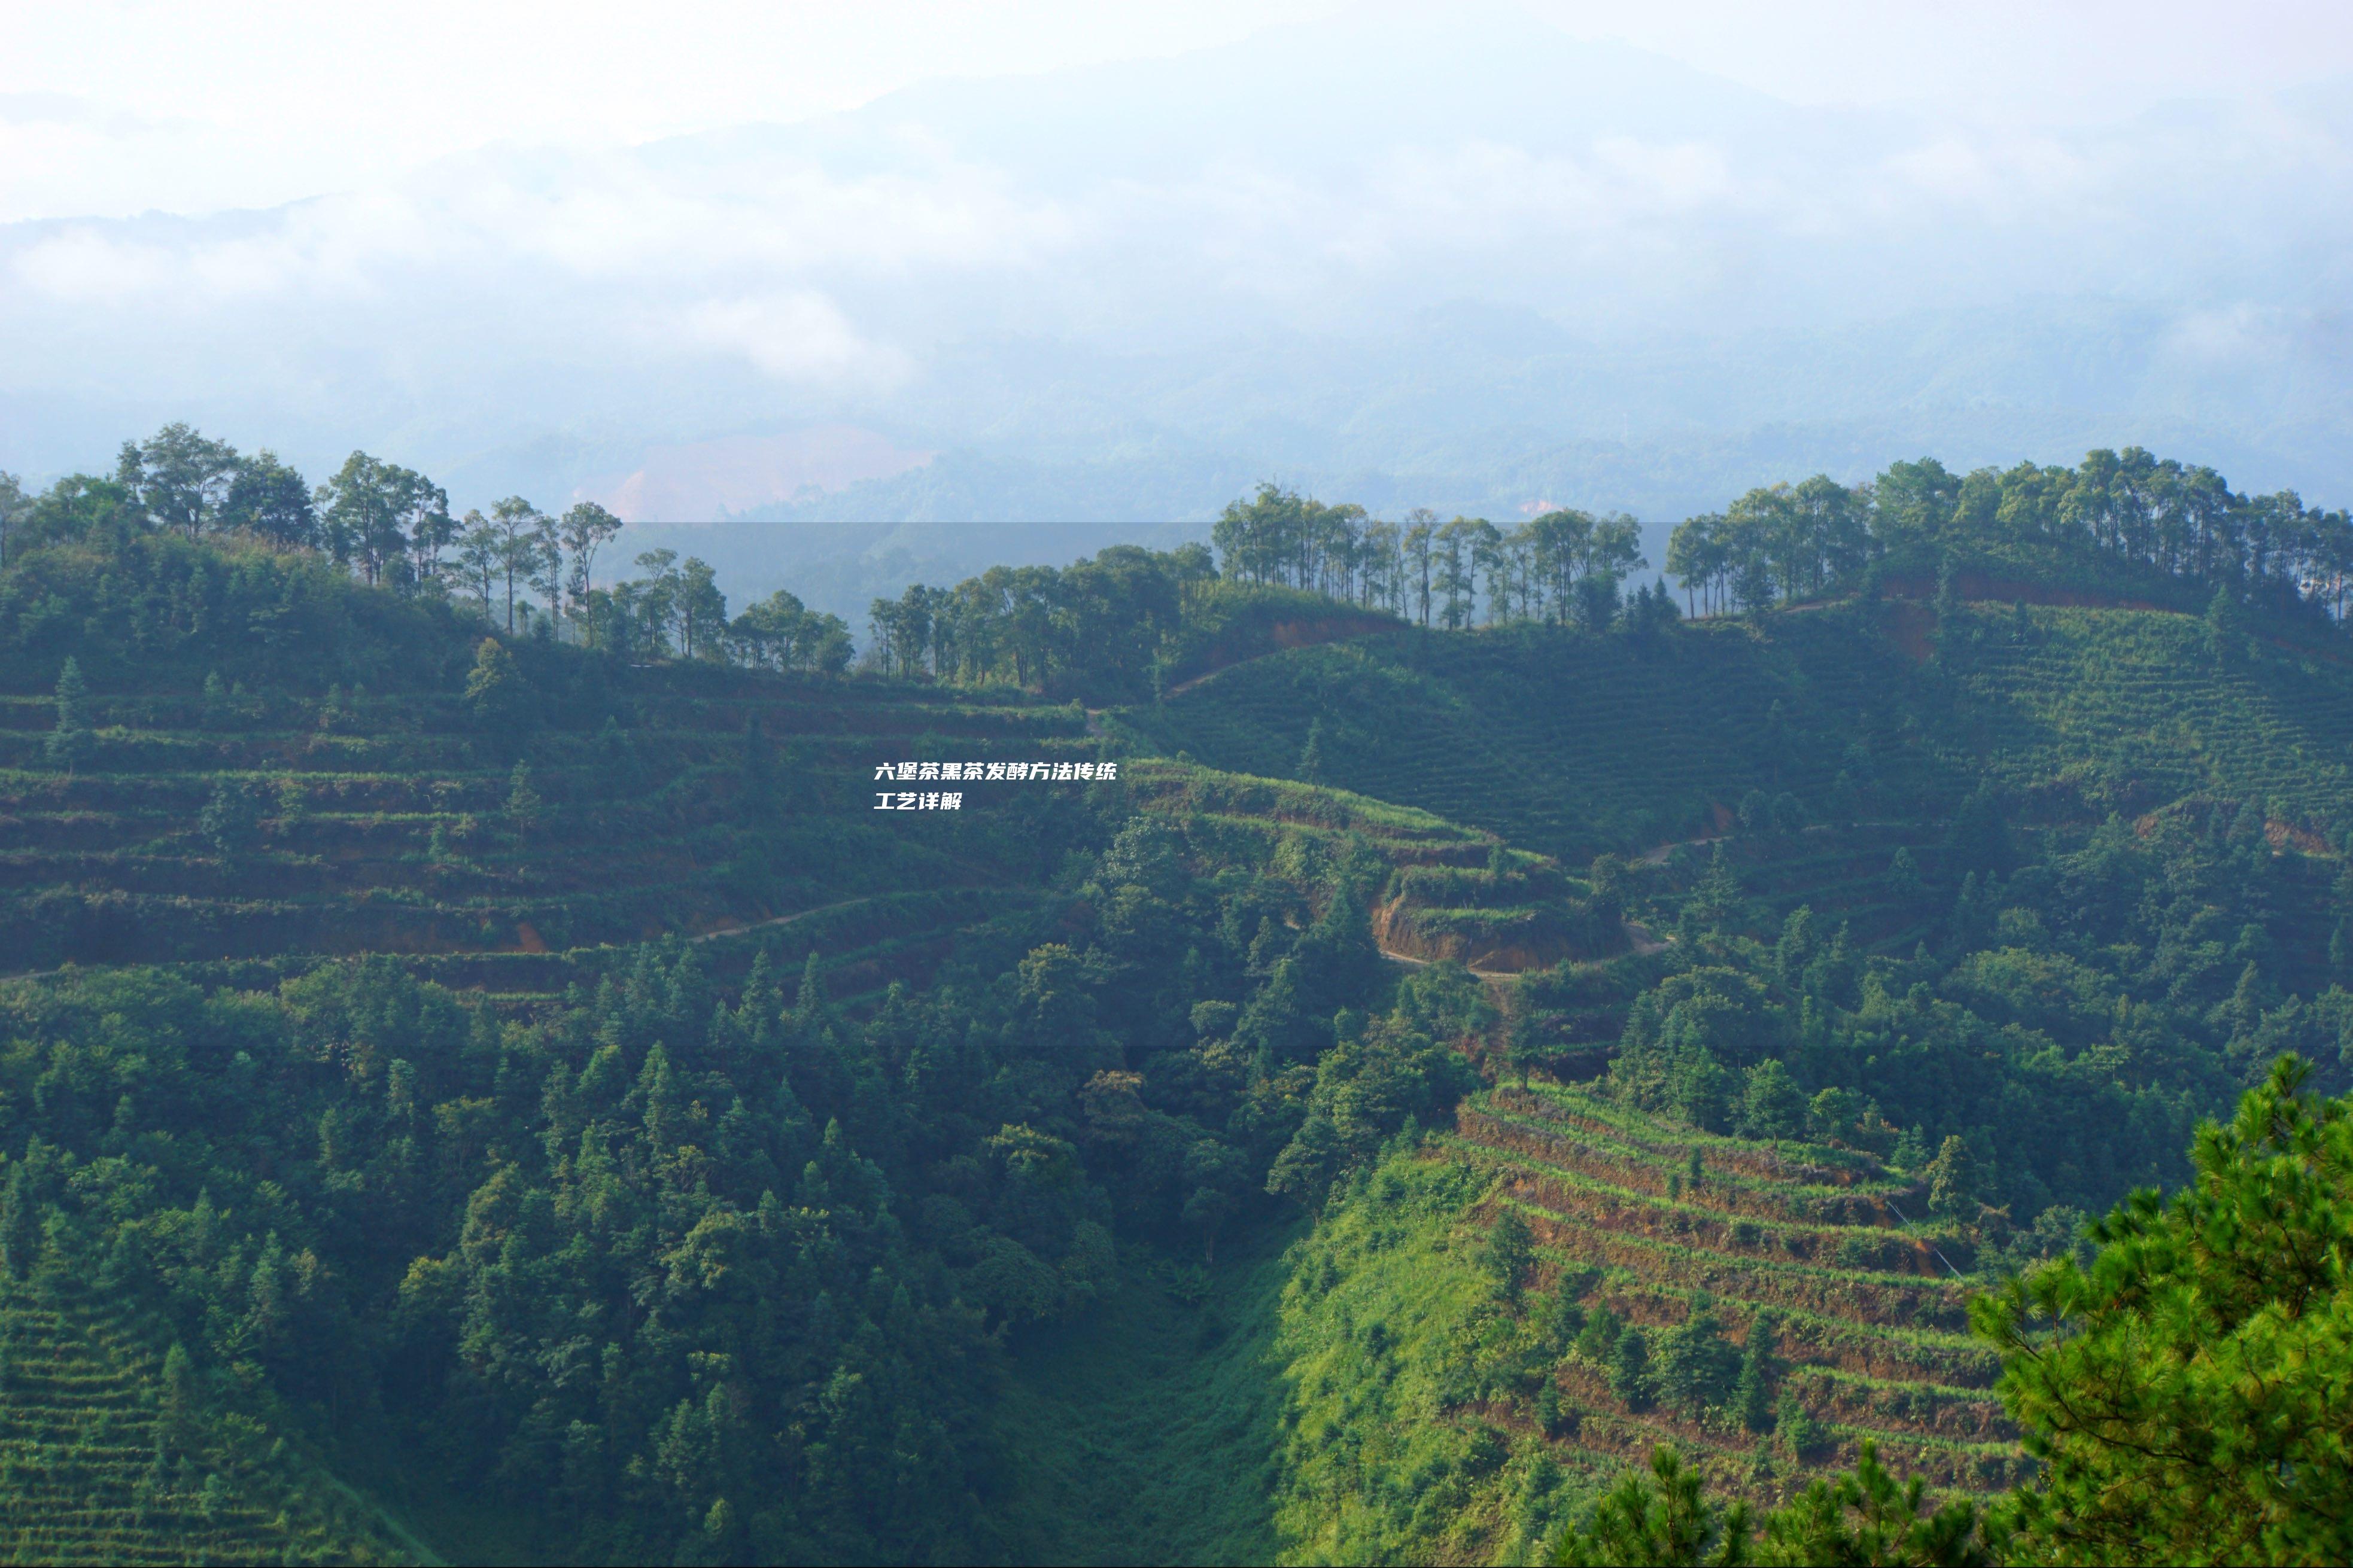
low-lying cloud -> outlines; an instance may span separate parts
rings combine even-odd
[[[2147,324],[2130,374],[2072,383],[2068,395],[2244,424],[2262,411],[2199,405],[2194,379],[2149,385],[2150,363],[2279,363],[2298,354],[2298,326],[2341,297],[2353,212],[2353,153],[2341,121],[2303,101],[2207,102],[2082,132],[1915,121],[1883,113],[1796,110],[1651,59],[1639,106],[1613,110],[1606,89],[1632,52],[1517,34],[1496,49],[1550,49],[1561,100],[1495,105],[1480,79],[1435,77],[1409,116],[1338,93],[1346,135],[1287,105],[1253,130],[1220,84],[1231,50],[1161,70],[1107,112],[1069,87],[914,90],[814,127],[755,127],[610,153],[496,148],[267,212],[0,227],[0,377],[14,396],[58,403],[0,461],[53,471],[111,446],[126,405],[261,423],[281,404],[329,447],[406,438],[427,461],[557,430],[687,440],[846,418],[911,446],[1042,450],[1108,428],[1158,445],[1253,440],[1260,458],[1314,465],[1482,422],[1519,443],[1609,429],[1699,427],[1774,407],[1784,423],[1842,416],[1803,387],[1885,371],[1891,324],[1950,311],[2126,310]],[[2033,342],[2003,340],[1973,391],[1962,372],[1916,378],[1912,396],[1998,402],[2035,380]],[[1767,338],[1807,345],[1735,416],[1719,381]],[[1448,331],[1411,323],[1466,305],[1525,320],[1450,363]],[[11,139],[72,115],[0,103]],[[1332,56],[1392,47],[1376,35],[1332,33]],[[2345,374],[2306,417],[2342,418]],[[1527,368],[1582,355],[1575,382]],[[1265,353],[1296,336],[1297,356],[1271,370]],[[1431,415],[1430,386],[1465,388]]]

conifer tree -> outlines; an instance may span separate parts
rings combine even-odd
[[[1791,1459],[1802,1460],[1813,1454],[1824,1441],[1825,1430],[1822,1425],[1805,1406],[1794,1391],[1784,1386],[1775,1405],[1775,1441]]]
[[[2353,1323],[2342,1263],[2353,1243],[2353,1103],[2306,1099],[2307,1065],[2288,1056],[2245,1097],[2232,1124],[2201,1128],[2194,1152],[2196,1180],[2168,1202],[2150,1190],[2135,1194],[2091,1229],[2101,1250],[2087,1268],[2068,1255],[1972,1303],[1973,1328],[2006,1354],[2001,1394],[2042,1471],[2014,1500],[2016,1524],[2031,1560],[2059,1563],[2316,1562],[2353,1559],[2353,1470],[2344,1462],[2344,1434],[2353,1427]]]
[[[813,949],[806,957],[794,1004],[793,1022],[803,1030],[812,1029],[821,1021],[826,1006],[826,994],[818,955]]]
[[[29,1275],[37,1258],[39,1230],[35,1201],[25,1163],[20,1160],[11,1165],[5,1187],[0,1187],[0,1266],[11,1278],[22,1279]]]
[[[1487,1270],[1493,1279],[1498,1294],[1508,1300],[1517,1300],[1521,1289],[1523,1274],[1534,1258],[1534,1242],[1529,1227],[1515,1209],[1505,1207],[1488,1233],[1483,1258]]]
[[[55,690],[55,722],[45,746],[49,761],[71,769],[90,749],[90,736],[87,721],[87,689],[77,659],[70,656],[65,659]]]
[[[518,760],[510,776],[510,791],[504,805],[507,820],[518,841],[525,841],[537,828],[542,815],[543,800],[533,786],[528,763]]]
[[[1312,721],[1297,766],[1298,775],[1302,781],[1313,784],[1323,782],[1324,768],[1323,745],[1324,728],[1320,717]]]
[[[1760,1309],[1752,1315],[1731,1402],[1736,1415],[1750,1432],[1768,1432],[1774,1424],[1773,1392],[1778,1371],[1777,1351],[1778,1320],[1771,1311]]]
[[[257,826],[257,809],[250,792],[240,781],[223,779],[217,782],[198,816],[198,829],[224,858],[238,855],[248,847]]]
[[[2245,647],[2242,610],[2238,596],[2230,584],[2226,583],[2218,584],[2204,614],[2204,625],[2209,651],[2218,666],[2227,667],[2241,661]]]
[[[183,1344],[175,1341],[164,1359],[160,1395],[161,1437],[171,1448],[185,1450],[192,1444],[197,1400],[195,1376],[193,1363]]]
[[[511,653],[494,637],[484,637],[477,647],[475,660],[468,674],[463,691],[463,701],[477,719],[487,724],[520,722],[525,716],[526,700],[523,679]]]
[[[1633,1411],[1647,1409],[1652,1400],[1653,1391],[1648,1338],[1639,1326],[1629,1324],[1622,1329],[1610,1354],[1608,1374],[1610,1389]]]
[[[1931,636],[1937,663],[1941,666],[1949,660],[1964,635],[1961,620],[1962,607],[1957,587],[1956,568],[1953,559],[1947,554],[1940,563],[1933,605],[1934,625]]]
[[[1967,1142],[1958,1136],[1949,1136],[1943,1140],[1938,1153],[1923,1173],[1929,1183],[1929,1205],[1935,1213],[1957,1218],[1973,1210],[1977,1202],[1978,1175],[1975,1162]]]
[[[1712,1302],[1704,1293],[1694,1298],[1685,1322],[1661,1334],[1651,1379],[1662,1399],[1682,1413],[1695,1417],[1724,1402],[1732,1394],[1742,1358],[1724,1336]]]

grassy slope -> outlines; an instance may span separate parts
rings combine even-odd
[[[1478,1436],[1489,1424],[1446,1403],[1440,1387],[1447,1352],[1490,1293],[1470,1260],[1478,1231],[1467,1216],[1485,1182],[1461,1161],[1395,1158],[1285,1247],[1276,1237],[1233,1251],[1207,1275],[1208,1292],[1191,1306],[1137,1268],[1119,1294],[1078,1325],[1024,1346],[998,1421],[1013,1470],[993,1512],[1003,1522],[998,1550],[1008,1560],[1060,1563],[1482,1560],[1590,1494],[1610,1468],[1569,1455],[1567,1468],[1523,1434],[1502,1462]]]
[[[1023,1344],[997,1416],[1010,1467],[1004,1493],[995,1503],[1001,1554],[1009,1561],[1095,1563],[1145,1561],[1208,1563],[1266,1562],[1276,1548],[1271,1497],[1280,1442],[1280,1396],[1270,1360],[1286,1264],[1282,1237],[1261,1235],[1231,1245],[1213,1268],[1198,1272],[1130,1265],[1118,1292],[1078,1324]]]
[[[1312,1238],[1301,1247],[1284,1299],[1280,1352],[1290,1395],[1281,1522],[1286,1560],[1307,1563],[1520,1560],[1537,1534],[1595,1492],[1612,1467],[1595,1467],[1451,1398],[1447,1372],[1460,1347],[1476,1339],[1490,1287],[1473,1262],[1476,1232],[1468,1216],[1484,1184],[1462,1163],[1398,1152],[1328,1206]]]

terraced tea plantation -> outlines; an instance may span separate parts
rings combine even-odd
[[[2135,815],[2194,792],[2261,804],[2281,830],[2334,837],[2353,823],[2339,820],[2353,789],[2353,670],[2341,650],[2261,640],[2218,658],[2203,622],[2187,615],[2079,608],[1998,609],[1974,606],[1966,646],[1955,660],[1978,739],[1997,776],[2015,790],[2049,790],[2061,784],[2096,808]]]
[[[73,1294],[47,1300],[17,1287],[0,1304],[0,1556],[16,1563],[385,1563],[418,1560],[375,1511],[322,1475],[311,1474],[248,1424],[226,1432],[206,1426],[194,1411],[175,1420],[159,1409],[160,1357],[100,1308]]]
[[[1873,782],[1903,798],[1962,793],[1947,766],[1881,717],[1893,697],[1884,649],[1865,623],[1847,615],[1774,616],[1763,628],[1708,624],[1653,640],[1588,637],[1539,628],[1505,628],[1462,636],[1399,635],[1279,654],[1220,672],[1157,708],[1128,710],[1122,722],[1155,749],[1237,772],[1296,778],[1313,728],[1323,778],[1366,795],[1410,805],[1503,834],[1514,843],[1580,866],[1601,850],[1635,851],[1720,831],[1749,792],[1796,796],[1819,816],[1834,798],[1841,772],[1862,803]]]
[[[1219,773],[1193,763],[1145,759],[1127,765],[1138,805],[1184,819],[1189,844],[1224,865],[1271,868],[1303,885],[1314,884],[1332,868],[1367,859],[1382,877],[1371,913],[1376,936],[1390,956],[1419,962],[1451,958],[1484,973],[1519,973],[1573,958],[1592,958],[1625,950],[1631,939],[1618,919],[1593,910],[1589,882],[1567,873],[1549,858],[1509,847],[1493,832],[1463,826],[1430,813],[1318,785]]]
[[[1499,1088],[1468,1101],[1444,1147],[1495,1183],[1484,1216],[1490,1222],[1507,1209],[1523,1216],[1538,1244],[1540,1289],[1570,1273],[1588,1314],[1603,1310],[1644,1331],[1654,1348],[1704,1304],[1744,1351],[1761,1311],[1770,1313],[1774,1418],[1755,1428],[1726,1409],[1679,1409],[1663,1394],[1630,1400],[1598,1357],[1572,1354],[1553,1372],[1568,1419],[1561,1441],[1577,1451],[1639,1458],[1662,1440],[1703,1457],[1725,1485],[1768,1493],[1797,1461],[1852,1463],[1863,1439],[1875,1440],[1883,1458],[1949,1490],[1995,1491],[2021,1475],[2019,1450],[1991,1387],[2000,1363],[1967,1333],[1968,1257],[1948,1258],[1951,1244],[1906,1222],[1927,1217],[1925,1191],[1863,1155],[1823,1147],[1713,1137],[1620,1110],[1575,1087]],[[1757,1465],[1778,1434],[1781,1470]],[[1785,1394],[1807,1420],[1788,1415]]]
[[[881,763],[1091,760],[1099,751],[1079,710],[1017,697],[976,700],[893,684],[819,682],[693,668],[642,672],[619,705],[629,722],[508,735],[487,731],[448,697],[341,695],[320,703],[150,696],[97,700],[86,754],[63,766],[47,751],[54,705],[44,698],[0,699],[0,945],[11,972],[79,963],[267,961],[262,969],[297,967],[316,954],[401,953],[431,977],[505,992],[559,990],[596,949],[669,934],[707,938],[797,919],[798,943],[841,951],[931,941],[997,908],[986,890],[1042,879],[1037,827],[1071,785],[997,783],[965,787],[962,813],[877,811],[868,786]]]
[[[1662,924],[1709,868],[1718,846],[1752,907],[1753,923],[1760,934],[1769,934],[1792,910],[1806,907],[1826,931],[1847,927],[1852,944],[1860,950],[1904,953],[1932,934],[1947,910],[1944,901],[1927,889],[1943,873],[1943,823],[1886,822],[1810,826],[1793,832],[1733,836],[1718,840],[1663,847],[1641,859],[1641,887],[1651,903],[1647,913]],[[1898,854],[1910,857],[1913,871],[1909,879],[1898,869]]]
[[[1652,642],[1510,627],[1466,635],[1377,637],[1270,656],[1219,673],[1156,708],[1127,710],[1120,722],[1155,749],[1240,773],[1297,778],[1313,728],[1321,777],[1366,795],[1421,807],[1579,866],[1600,850],[1631,853],[1725,832],[1752,793],[1796,807],[1791,823],[1937,822],[1987,774],[2063,818],[2137,814],[2193,793],[2262,803],[2281,827],[2336,840],[2353,772],[2353,666],[2331,649],[2263,642],[2219,660],[2198,617],[2162,612],[1972,605],[1938,664],[1926,664],[1919,605],[1861,603],[1765,616],[1757,624],[1700,623]]]
[[[682,1562],[1017,1560],[1024,1540],[1149,1557],[1172,1513],[1216,1518],[1212,1538],[1290,1562],[1544,1561],[1611,1481],[1671,1445],[1722,1495],[1775,1503],[1872,1447],[1940,1493],[1988,1497],[2029,1474],[1966,1302],[2010,1270],[2078,1246],[2084,1219],[2136,1183],[2179,1181],[2189,1130],[2290,1046],[2353,1068],[2353,659],[2173,613],[1856,601],[1595,637],[1530,625],[1434,636],[1351,615],[1213,628],[1190,651],[1240,661],[1124,709],[926,680],[818,677],[491,640],[441,608],[359,589],[333,584],[408,627],[313,668],[185,633],[179,662],[142,662],[154,606],[129,599],[112,644],[39,604],[0,695],[0,1555],[25,1561],[394,1561],[447,1556]],[[1007,1528],[1005,1475],[1035,1452],[1083,1530]],[[1001,1452],[989,1404],[1015,1363],[1026,1391]],[[1126,698],[1175,679],[1165,656],[1098,687]],[[1108,1514],[1153,1474],[1186,1477],[1114,1526]]]

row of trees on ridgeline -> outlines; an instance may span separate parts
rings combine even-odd
[[[912,585],[900,599],[873,602],[869,658],[886,671],[968,682],[1006,679],[1037,685],[1082,662],[1134,677],[1165,661],[1172,629],[1189,624],[1213,583],[1297,592],[1451,630],[1521,622],[1605,630],[1626,614],[1648,626],[1671,611],[1646,590],[1628,602],[1625,581],[1650,569],[1634,518],[1556,508],[1506,531],[1488,520],[1416,510],[1396,523],[1269,484],[1228,506],[1211,527],[1215,556],[1196,545],[1167,555],[1124,548],[1060,573],[1043,567],[997,568],[950,589]],[[1912,553],[1925,563],[2021,545],[2072,553],[2101,575],[2122,564],[2215,586],[2251,605],[2345,615],[2353,581],[2353,519],[2306,504],[2293,490],[2254,497],[2232,491],[2219,473],[2132,449],[2093,451],[2074,468],[2025,465],[1956,475],[1933,458],[1894,464],[1873,480],[1849,487],[1825,476],[1751,489],[1721,512],[1689,518],[1672,531],[1665,563],[1692,615],[1752,611],[1853,589],[1872,565]]]
[[[1626,579],[1650,569],[1634,518],[1558,508],[1506,530],[1485,519],[1413,510],[1394,523],[1267,483],[1219,515],[1210,542],[1165,552],[1120,546],[1067,568],[997,567],[948,588],[919,584],[871,605],[867,667],[902,677],[1040,687],[1078,684],[1134,696],[1162,689],[1187,651],[1232,618],[1240,604],[1309,597],[1448,629],[1525,622],[1603,630],[1621,616]],[[316,489],[268,449],[248,455],[177,423],[122,448],[113,476],[70,475],[35,498],[0,474],[0,565],[25,548],[99,530],[239,535],[322,553],[369,583],[472,605],[485,624],[510,632],[543,632],[639,660],[670,657],[838,674],[855,654],[847,625],[781,591],[733,616],[708,563],[659,550],[635,557],[641,575],[598,584],[596,563],[623,524],[592,500],[550,514],[519,495],[453,517],[445,490],[417,472],[357,451]],[[2094,451],[2073,468],[2031,465],[1955,474],[1932,458],[1895,463],[1872,481],[1847,487],[1825,476],[1752,489],[1721,511],[1687,519],[1672,531],[1664,564],[1693,615],[1756,610],[1851,589],[1876,562],[2033,546],[2227,589],[2246,603],[2345,615],[2353,581],[2353,519],[2306,504],[2293,490],[2253,497],[2232,491],[2220,474],[2132,448]],[[1644,624],[1672,612],[1645,590],[1638,608]]]
[[[1212,535],[1227,576],[1249,583],[1284,584],[1412,618],[1457,630],[1479,622],[1542,621],[1605,626],[1617,603],[1617,587],[1627,575],[1650,566],[1640,552],[1640,523],[1620,513],[1599,518],[1574,510],[1551,510],[1506,531],[1485,519],[1457,516],[1441,523],[1428,508],[1409,511],[1400,524],[1374,520],[1356,503],[1326,505],[1271,485],[1261,485],[1253,498],[1230,503],[1213,525]]]
[[[874,667],[902,677],[923,674],[971,685],[1008,680],[1021,686],[1044,686],[1084,669],[1113,686],[1136,690],[1165,685],[1182,629],[1200,613],[1203,590],[1218,577],[1208,549],[1195,542],[1167,552],[1118,545],[1060,570],[1046,566],[995,567],[950,589],[912,584],[898,600],[876,599],[871,606],[868,658]]]
[[[1848,488],[1825,476],[1749,490],[1724,511],[1686,520],[1671,537],[1664,568],[1680,581],[1694,613],[1758,609],[1850,587],[1871,563],[1915,546],[1927,557],[1941,552],[2052,546],[2103,564],[2124,564],[2203,584],[2227,586],[2248,602],[2320,610],[2341,621],[2353,581],[2353,517],[2306,505],[2294,490],[2253,496],[2232,491],[2220,473],[2130,448],[2092,451],[2073,468],[2027,464],[1955,474],[1933,458],[1894,464],[1872,481]]]
[[[997,566],[949,588],[912,584],[900,598],[872,601],[868,659],[885,672],[969,683],[1083,684],[1109,694],[1159,690],[1186,658],[1250,605],[1330,608],[1333,603],[1451,629],[1521,621],[1605,628],[1620,616],[1623,578],[1646,567],[1634,519],[1556,510],[1505,532],[1486,520],[1413,511],[1400,525],[1372,519],[1356,504],[1327,505],[1270,484],[1229,505],[1211,529],[1214,550],[1196,543],[1164,552],[1121,545],[1064,569]],[[1641,609],[1672,614],[1670,603],[1643,593]]]
[[[172,424],[144,442],[125,442],[111,479],[78,473],[29,498],[13,477],[0,473],[0,567],[14,554],[45,542],[162,531],[189,539],[237,534],[283,549],[317,551],[371,584],[472,605],[485,624],[507,631],[556,636],[638,659],[673,657],[837,673],[846,668],[854,651],[847,624],[779,591],[732,618],[708,563],[665,550],[637,556],[643,576],[597,585],[596,557],[624,526],[607,508],[588,500],[553,515],[518,494],[453,518],[445,489],[415,471],[355,450],[329,480],[314,489],[268,448],[248,456],[184,424]]]

